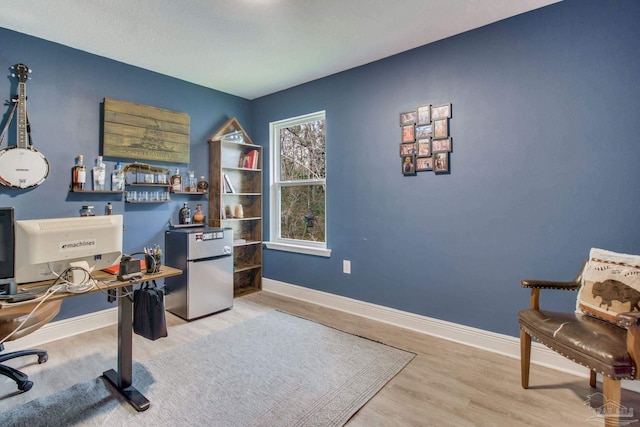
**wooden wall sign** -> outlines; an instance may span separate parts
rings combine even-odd
[[[164,109],[105,98],[104,103],[103,146],[103,156],[108,157],[118,157],[177,163],[189,163],[190,149],[190,119],[188,114]]]

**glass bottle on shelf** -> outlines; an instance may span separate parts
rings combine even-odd
[[[106,215],[112,215],[113,209],[112,211],[112,206],[110,202],[108,202],[106,208]]]
[[[197,181],[195,177],[195,172],[196,171],[192,170],[188,172],[188,177],[187,184],[184,191],[187,192],[196,192],[197,190]]]
[[[124,171],[122,167],[121,162],[118,161],[115,166],[114,170],[111,175],[111,190],[116,191],[124,191],[125,187]]]
[[[200,192],[205,193],[208,189],[209,185],[205,178],[205,176],[201,176],[197,184],[197,191]]]
[[[171,176],[170,181],[170,185],[171,191],[175,193],[183,191],[182,178],[181,174],[180,176],[179,168],[176,168],[176,170],[175,174]]]
[[[93,174],[93,190],[105,190],[106,166],[103,162],[103,156],[98,156],[95,162],[95,165],[92,170]]]
[[[206,217],[203,212],[202,209],[202,204],[197,204],[197,206],[195,212],[193,216],[193,223],[196,224],[205,224],[206,222]]]
[[[76,163],[72,170],[72,191],[81,191],[85,189],[86,179],[86,168],[83,163],[83,155],[78,155],[76,159]]]
[[[180,209],[179,214],[179,223],[182,224],[190,224],[191,222],[191,211],[186,202],[185,201],[183,208]]]

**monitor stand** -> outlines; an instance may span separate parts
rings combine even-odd
[[[17,285],[14,278],[7,278],[3,279],[0,279],[0,296],[9,295],[13,295],[17,294]]]

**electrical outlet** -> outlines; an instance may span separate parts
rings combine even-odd
[[[347,274],[351,274],[351,261],[349,260],[343,260],[343,273]]]

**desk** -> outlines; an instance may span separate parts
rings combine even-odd
[[[166,266],[162,266],[160,272],[155,274],[146,274],[141,278],[136,280],[123,282],[117,280],[116,276],[101,271],[93,273],[94,278],[105,286],[97,287],[87,292],[77,294],[58,291],[47,299],[47,302],[106,290],[115,290],[118,298],[118,347],[117,370],[112,369],[103,372],[103,376],[119,391],[136,410],[143,411],[149,408],[150,404],[149,400],[132,386],[132,370],[133,360],[132,356],[133,326],[133,303],[129,298],[124,296],[128,292],[132,294],[134,284],[183,274],[181,270]],[[33,290],[50,285],[54,281],[46,281],[19,285],[19,289]],[[3,303],[1,309],[3,313],[14,308],[10,304]],[[21,308],[25,308],[25,304],[20,304]],[[34,308],[39,301],[33,303]]]

